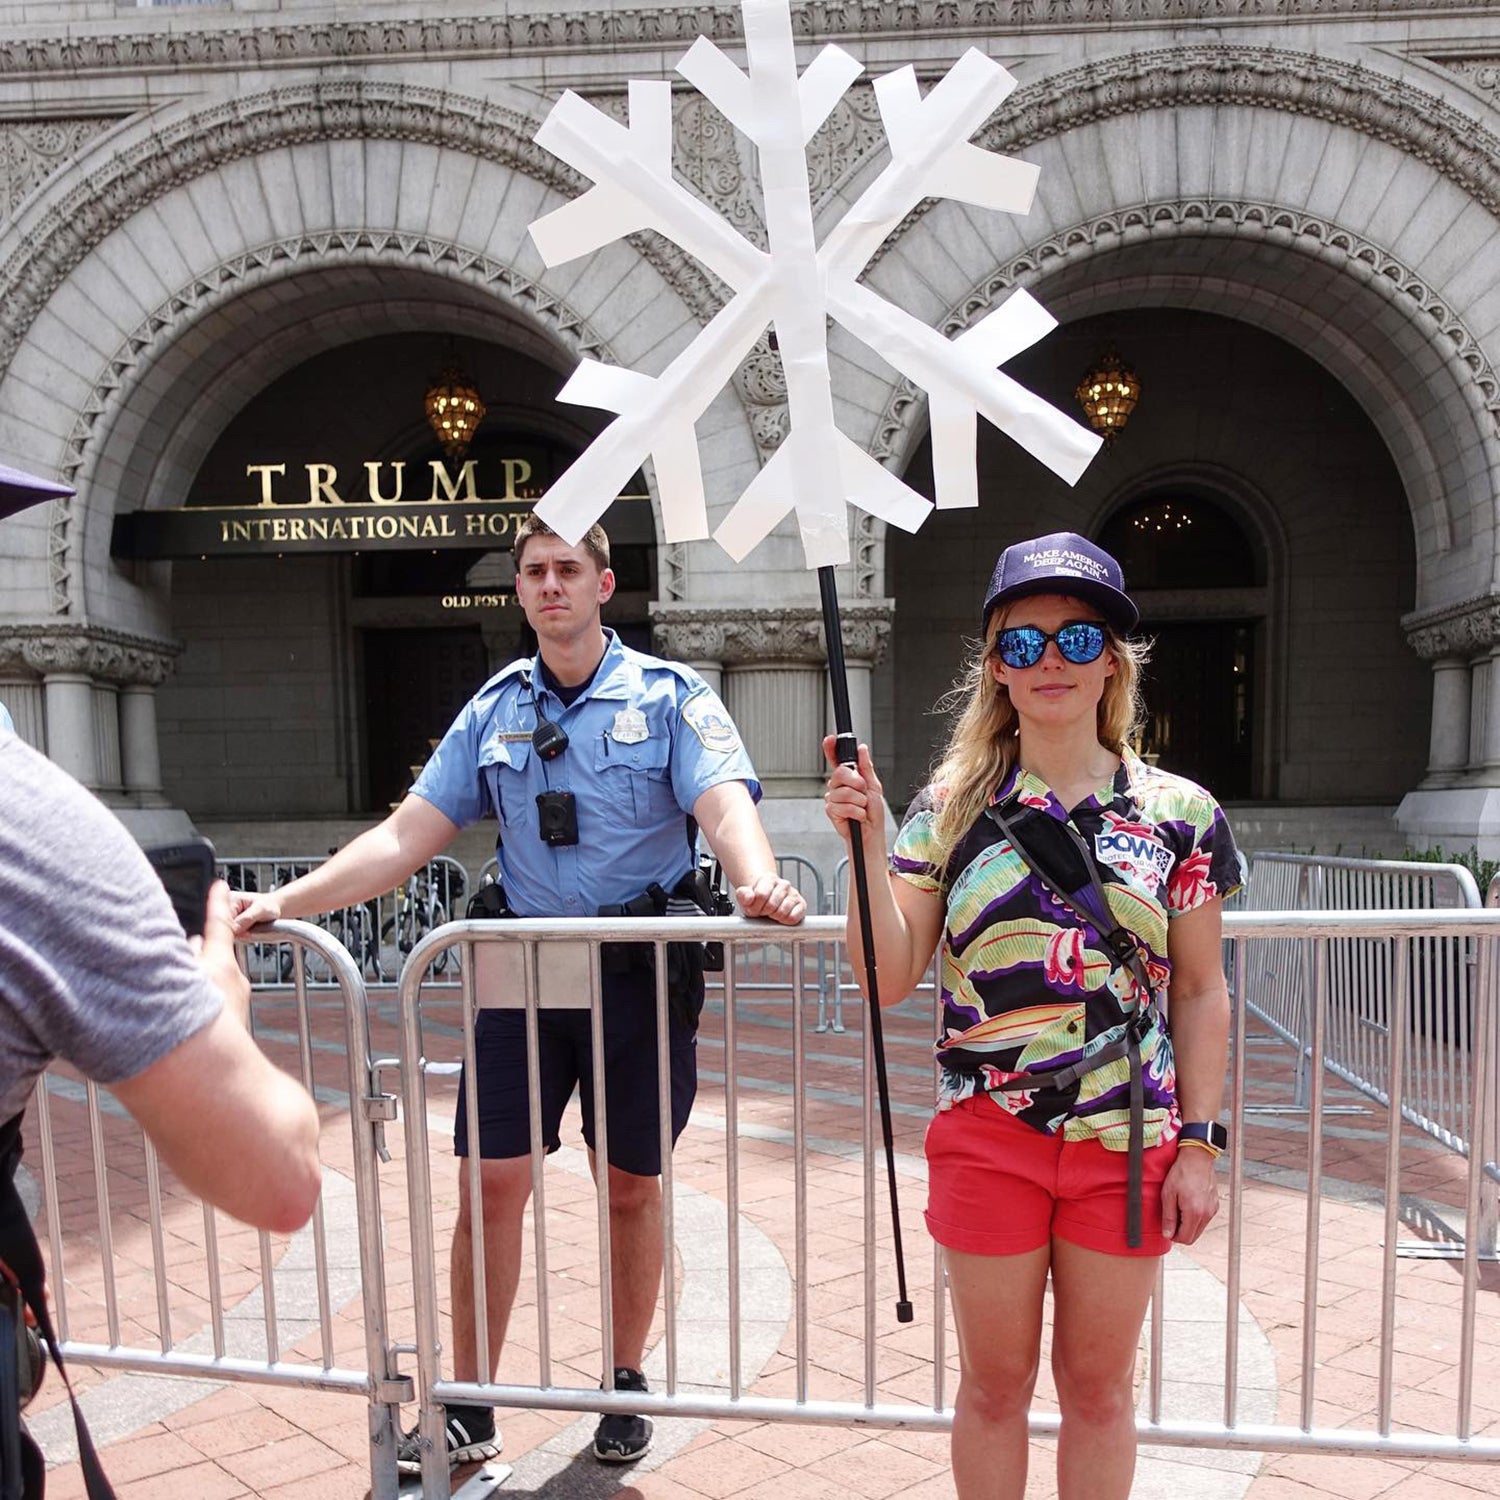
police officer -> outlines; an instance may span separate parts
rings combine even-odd
[[[802,895],[779,875],[755,806],[761,791],[736,729],[716,694],[690,668],[631,650],[601,624],[600,611],[615,590],[608,540],[598,525],[572,546],[532,515],[518,529],[514,544],[517,597],[538,640],[538,656],[506,667],[464,707],[399,808],[320,867],[275,893],[241,896],[237,927],[357,904],[393,887],[444,849],[462,827],[492,813],[499,822],[498,860],[508,909],[517,916],[593,916],[626,908],[643,911],[685,886],[697,864],[687,821],[693,818],[726,871],[743,914],[795,925],[806,915]],[[641,1366],[662,1272],[655,981],[647,966],[624,959],[604,966],[603,1001],[613,1285],[614,1389],[645,1391]],[[491,1380],[520,1276],[523,1211],[531,1191],[524,1013],[484,1009],[475,1034]],[[545,1147],[557,1149],[560,1118],[575,1086],[580,1089],[585,1141],[593,1147],[592,1059],[588,1012],[552,1009],[539,1012],[539,1062]],[[455,1379],[477,1380],[468,1170],[462,1170],[451,1263]],[[696,1088],[695,1011],[701,1000],[701,974],[677,977],[669,1050],[673,1139],[684,1129]],[[448,1407],[446,1430],[451,1464],[493,1457],[501,1446],[491,1407]],[[603,1461],[629,1462],[645,1454],[652,1432],[646,1418],[613,1414],[599,1421],[593,1452]],[[461,1083],[455,1130],[456,1155],[468,1156],[466,1078]],[[415,1432],[402,1444],[401,1467],[421,1468]]]

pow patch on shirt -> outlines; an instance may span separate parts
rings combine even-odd
[[[1100,862],[1117,871],[1124,879],[1153,892],[1170,875],[1174,859],[1173,851],[1146,827],[1121,823],[1112,829],[1097,833],[1094,838],[1095,853]]]
[[[739,749],[740,743],[737,731],[724,710],[710,694],[704,693],[689,700],[682,710],[683,718],[706,749],[721,753],[729,753]]]

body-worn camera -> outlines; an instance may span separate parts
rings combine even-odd
[[[538,834],[544,843],[554,846],[578,845],[579,839],[576,799],[572,791],[552,790],[537,795],[536,800],[539,818]]]

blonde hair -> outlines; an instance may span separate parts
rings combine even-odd
[[[993,678],[990,662],[998,656],[997,640],[1010,611],[997,608],[991,615],[981,647],[970,657],[960,678],[936,706],[940,713],[962,708],[931,778],[937,800],[933,865],[941,872],[960,839],[982,814],[991,797],[1015,766],[1019,751],[1019,718],[1007,690]],[[1149,657],[1149,642],[1119,637],[1107,623],[1105,628],[1105,648],[1115,662],[1115,672],[1107,677],[1097,711],[1097,737],[1102,746],[1120,756],[1138,731],[1142,718],[1141,673]]]

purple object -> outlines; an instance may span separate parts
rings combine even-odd
[[[1078,534],[1060,531],[1007,547],[996,564],[982,611],[982,628],[986,627],[992,609],[998,604],[1037,594],[1060,594],[1080,598],[1096,606],[1116,632],[1126,634],[1138,623],[1138,609],[1124,591],[1123,573],[1118,562],[1104,550]]]
[[[0,520],[10,516],[28,507],[52,499],[70,497],[76,493],[73,487],[59,482],[40,478],[0,464]]]

